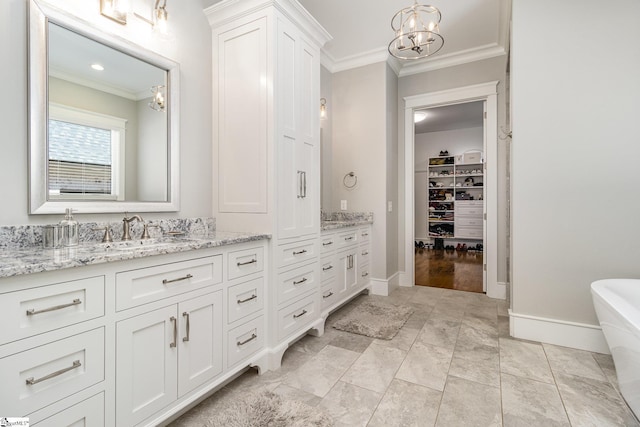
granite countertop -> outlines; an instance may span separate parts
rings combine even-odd
[[[213,231],[205,235],[194,236],[164,237],[146,240],[133,240],[126,242],[100,243],[92,242],[84,242],[77,246],[58,249],[44,249],[40,246],[22,247],[13,249],[5,247],[0,253],[0,277],[9,277],[40,272],[57,270],[81,266],[141,258],[157,255],[161,255],[222,246],[272,238],[270,234],[239,232]]]
[[[373,224],[373,219],[353,219],[351,220],[323,220],[321,223],[321,230],[324,231],[339,229],[343,228]]]

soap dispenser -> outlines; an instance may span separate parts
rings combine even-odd
[[[78,222],[73,219],[72,213],[72,209],[67,208],[65,212],[65,217],[60,223],[62,230],[62,244],[65,246],[77,246],[79,242]]]

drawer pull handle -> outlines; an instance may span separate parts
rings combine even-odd
[[[243,300],[238,299],[237,302],[238,304],[242,304],[248,302],[252,300],[257,299],[257,295],[253,294],[252,295],[252,296]]]
[[[323,242],[323,246],[328,246],[333,244],[333,242],[331,241],[329,242]]]
[[[307,310],[303,310],[301,313],[296,315],[295,313],[293,316],[293,318],[296,319],[306,314],[307,314]]]
[[[295,251],[294,250],[293,255],[298,255],[303,254],[308,252],[306,251],[308,250],[304,249],[300,251],[295,252],[297,251]]]
[[[296,285],[301,284],[307,281],[307,278],[306,277],[298,281],[293,281],[293,284]]]
[[[73,302],[65,304],[55,306],[44,309],[39,310],[31,309],[26,310],[26,315],[29,316],[47,312],[54,311],[81,304],[83,302],[79,299],[74,299]]]
[[[362,277],[367,277],[369,273],[367,272],[363,272],[362,275]]]
[[[330,265],[326,267],[323,267],[323,271],[327,271],[332,269],[333,267],[333,265]]]
[[[334,293],[333,292],[329,292],[327,295],[323,295],[324,300],[325,299],[330,297],[334,295]]]
[[[365,256],[369,254],[368,251],[365,251],[361,253],[363,254],[361,255]]]
[[[361,235],[364,237],[368,236],[368,233],[362,233]]]
[[[161,282],[164,284],[167,284],[180,281],[187,280],[192,278],[194,277],[190,274],[186,274],[188,275],[179,278],[173,279],[165,279]]]
[[[252,333],[251,337],[243,341],[237,341],[237,346],[242,346],[257,338],[257,335],[254,333]]]
[[[64,368],[52,373],[40,378],[36,379],[32,377],[26,379],[26,385],[34,385],[43,381],[45,381],[63,374],[76,368],[82,366],[80,360],[74,360],[71,367]]]
[[[173,342],[169,344],[171,345],[168,347],[172,348],[175,348],[177,345],[177,321],[176,317],[171,316],[170,319],[171,322],[173,322]]]
[[[353,240],[353,236],[349,236],[351,237],[345,237],[345,239],[343,240],[348,241]]]
[[[238,262],[237,264],[238,268],[239,266],[243,266],[252,264],[257,263],[257,259],[252,259],[251,261],[243,262]]]
[[[186,317],[186,336],[181,340],[184,342],[188,342],[190,338],[190,316],[188,312],[183,312],[183,317]]]

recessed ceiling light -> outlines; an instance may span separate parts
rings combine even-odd
[[[415,112],[414,113],[414,123],[417,123],[422,121],[426,119],[427,115],[427,112],[423,111],[417,111]]]
[[[103,71],[104,69],[105,68],[101,65],[96,63],[91,65],[91,68],[98,71]]]

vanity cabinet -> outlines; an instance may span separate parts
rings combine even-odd
[[[358,293],[369,286],[370,280],[369,274],[370,242],[369,238],[371,226],[359,227],[354,226],[348,228],[323,232],[320,240],[323,246],[321,263],[322,277],[321,293],[322,297],[322,315],[325,319],[332,312],[349,300]]]
[[[31,425],[46,426],[73,425],[110,426],[155,426],[207,394],[249,366],[268,367],[267,282],[266,276],[267,242],[263,240],[175,253],[11,277],[0,278],[0,295],[4,309],[1,315],[5,325],[0,334],[0,414],[12,417],[29,417]]]

